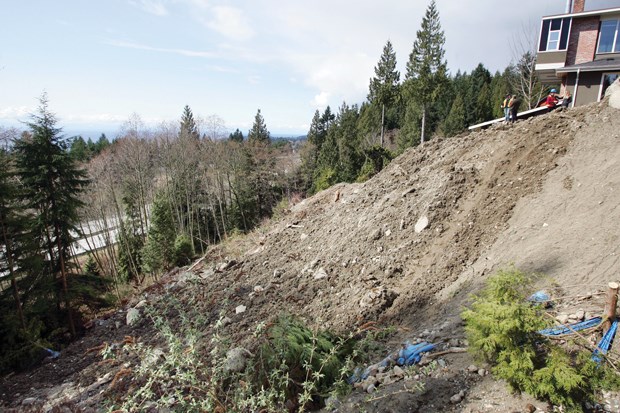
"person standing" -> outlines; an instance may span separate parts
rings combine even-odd
[[[510,109],[510,120],[513,124],[517,119],[518,110],[520,105],[520,101],[516,95],[512,95],[510,100],[508,104]]]
[[[501,106],[504,112],[505,118],[505,122],[507,123],[510,121],[511,107],[509,106],[511,101],[512,96],[509,92],[505,97]]]

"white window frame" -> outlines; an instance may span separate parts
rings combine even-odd
[[[561,38],[561,31],[562,23],[560,26],[560,30],[549,30],[547,41],[547,46],[546,51],[559,51],[560,44]],[[555,35],[553,34],[557,35],[557,39],[556,40],[552,40],[552,35]],[[557,45],[553,48],[550,46],[553,41]]]
[[[606,75],[614,75],[612,74],[618,75],[619,78],[620,76],[620,71],[609,71],[611,72],[606,72],[602,73],[600,82],[599,91],[598,101],[601,101],[603,97],[603,86],[604,80]]]
[[[601,28],[604,22],[612,21],[616,21],[616,26],[614,35],[614,39],[612,44],[611,51],[607,52],[600,52],[600,47],[601,37],[600,28],[599,33],[597,45],[597,54],[620,53],[620,41],[619,37],[620,25],[620,18],[616,17],[617,18],[613,18],[605,19],[601,20]],[[618,50],[615,49],[618,48]]]

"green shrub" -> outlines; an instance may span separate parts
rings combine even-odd
[[[183,266],[189,264],[191,260],[194,255],[194,250],[190,239],[186,234],[181,234],[176,237],[174,244],[174,252],[175,262],[177,266]]]
[[[556,345],[536,332],[548,325],[544,318],[541,307],[526,302],[527,292],[531,291],[532,277],[512,268],[500,271],[488,281],[487,285],[480,294],[474,297],[471,307],[463,312],[462,316],[466,323],[465,329],[471,348],[476,356],[490,363],[494,374],[507,381],[513,390],[526,392],[536,397],[564,407],[568,411],[582,411],[582,403],[593,399],[601,389],[618,387],[618,377],[605,366],[598,366],[592,361],[590,352],[577,350],[577,346],[571,346],[567,349]]]
[[[258,347],[249,354],[244,371],[229,370],[227,356],[232,344],[221,331],[222,321],[218,321],[208,337],[204,332],[210,322],[198,308],[186,309],[180,301],[172,298],[164,303],[164,308],[147,307],[147,314],[162,341],[156,347],[140,343],[130,346],[131,351],[140,358],[128,391],[115,388],[116,394],[109,394],[110,409],[131,412],[147,411],[147,407],[154,409],[170,409],[176,412],[256,412],[260,411],[277,412],[287,411],[286,403],[295,402],[299,412],[322,405],[324,397],[336,389],[349,388],[345,381],[349,374],[351,362],[356,353],[354,340],[342,338],[328,332],[310,330],[298,320],[290,317],[281,317],[267,329],[262,323],[254,335],[259,339]]]
[[[357,341],[350,338],[340,337],[327,331],[314,331],[305,326],[300,320],[287,316],[281,316],[267,331],[267,339],[260,348],[259,364],[257,371],[268,372],[276,370],[285,364],[290,379],[286,389],[281,389],[290,397],[300,394],[300,405],[304,405],[312,399],[320,403],[320,399],[327,396],[339,382],[345,379],[350,370],[351,364],[357,353],[356,348]],[[264,373],[260,373],[259,378],[261,382],[265,382],[267,378]]]

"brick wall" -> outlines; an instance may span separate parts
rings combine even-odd
[[[574,0],[573,4],[573,8],[572,12],[575,13],[583,12],[585,7],[585,0]]]
[[[599,24],[599,17],[588,17],[586,18],[573,18],[572,26],[569,41],[569,46],[567,52],[566,65],[573,65],[593,61],[597,44]]]

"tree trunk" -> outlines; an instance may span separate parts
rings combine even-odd
[[[60,230],[56,224],[55,229],[55,234],[57,242],[57,246],[59,257],[60,265],[64,298],[65,304],[67,308],[69,323],[70,331],[73,339],[76,337],[76,333],[75,326],[72,313],[68,291],[67,275],[64,257],[61,240]]]
[[[421,133],[421,138],[420,143],[421,145],[424,144],[425,140],[425,136],[426,118],[426,108],[427,107],[423,106],[422,114]]]
[[[381,130],[381,137],[380,144],[381,142],[381,147],[384,147],[384,128],[385,110],[385,106],[386,105],[382,104],[382,111]]]
[[[611,282],[608,284],[608,288],[605,305],[604,314],[603,313],[604,319],[603,330],[605,334],[615,320],[616,318],[616,309],[618,298],[618,292],[620,285],[615,282]]]

